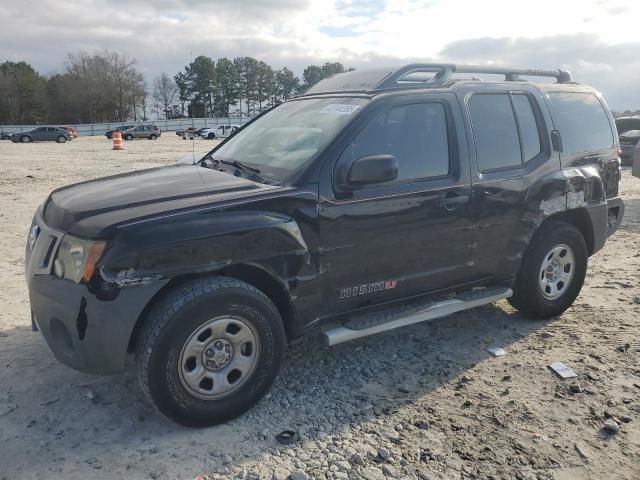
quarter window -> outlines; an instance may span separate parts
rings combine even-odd
[[[523,163],[527,162],[538,155],[541,151],[541,144],[538,127],[531,103],[529,95],[519,94],[512,95],[513,105],[519,128],[523,154]]]
[[[541,143],[538,123],[529,96],[525,94],[516,94],[502,93],[500,94],[477,94],[472,96],[469,102],[469,110],[472,123],[478,166],[480,172],[519,167],[541,153]]]
[[[614,142],[613,134],[607,113],[598,98],[591,93],[571,92],[551,92],[549,95],[557,117],[558,128],[562,137],[563,152],[568,154],[601,149],[611,148]]]
[[[375,116],[349,145],[343,153],[341,161],[350,162],[364,156],[379,154],[391,154],[397,158],[399,167],[397,182],[408,181],[448,175],[449,171],[449,148],[446,115],[443,104],[434,102],[396,106]]]

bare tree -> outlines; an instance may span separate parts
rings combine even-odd
[[[81,51],[76,54],[68,54],[65,77],[69,80],[63,83],[72,87],[74,95],[79,97],[77,117],[83,121],[96,122],[112,121],[116,120],[121,121],[137,117],[136,109],[140,102],[141,86],[144,80],[141,73],[135,69],[135,61],[122,54],[107,51],[101,54],[90,54]]]
[[[174,109],[175,100],[178,93],[178,88],[173,79],[163,72],[153,80],[153,97],[158,107],[166,119],[170,118]]]

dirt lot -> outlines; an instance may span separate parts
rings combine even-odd
[[[533,479],[640,479],[640,181],[625,171],[622,187],[628,210],[623,227],[591,261],[586,285],[572,309],[553,321],[526,321],[504,303],[328,349],[310,339],[292,347],[283,373],[270,394],[245,416],[222,426],[197,431],[178,427],[159,417],[144,401],[133,371],[121,376],[97,377],[78,373],[56,362],[39,333],[31,333],[28,301],[23,272],[24,242],[33,213],[51,189],[76,181],[167,163],[191,151],[191,143],[168,133],[157,141],[127,141],[125,152],[114,152],[105,138],[82,138],[65,145],[0,143],[0,306],[0,479],[107,478],[193,479],[203,474],[211,478],[296,479],[312,478]],[[554,361],[562,361],[577,370],[578,381],[561,380],[544,367]],[[280,446],[273,437],[285,428],[299,432],[298,442]],[[493,358],[485,349],[494,346],[506,348],[507,355]],[[620,427],[616,434],[602,428],[608,418]],[[196,151],[206,151],[210,143],[196,140]]]

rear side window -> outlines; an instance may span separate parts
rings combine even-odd
[[[597,97],[591,93],[569,92],[550,92],[549,96],[553,105],[562,139],[564,153],[574,153],[611,148],[614,142],[613,134],[606,111]]]
[[[446,114],[443,104],[434,102],[396,106],[375,116],[362,131],[358,133],[342,155],[343,161],[352,161],[364,156],[378,154],[391,154],[397,158],[399,167],[397,182],[444,176],[449,173],[449,150]]]
[[[531,103],[529,95],[519,94],[512,95],[513,104],[520,133],[523,153],[523,163],[525,163],[538,155],[541,151],[541,145],[538,127]]]
[[[517,94],[501,93],[499,94],[475,94],[469,100],[468,105],[472,123],[478,165],[479,171],[484,172],[502,169],[519,167],[541,153],[541,142],[538,122],[534,113],[531,100],[527,94]]]

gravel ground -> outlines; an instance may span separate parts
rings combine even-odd
[[[0,479],[87,478],[167,479],[224,478],[267,479],[346,478],[497,479],[640,479],[640,181],[625,171],[622,189],[628,209],[623,227],[590,262],[587,283],[575,305],[561,317],[548,321],[525,321],[505,302],[327,349],[311,338],[292,345],[283,373],[268,396],[244,416],[221,426],[198,430],[181,428],[159,417],[144,401],[133,372],[111,377],[97,377],[76,372],[57,362],[39,334],[30,332],[28,300],[23,271],[25,237],[34,211],[50,190],[69,183],[125,171],[169,163],[191,151],[193,145],[168,132],[157,141],[128,141],[124,152],[113,151],[105,138],[81,138],[64,145],[0,143],[0,252]],[[562,361],[579,373],[576,380],[560,380],[545,367],[553,361]],[[294,430],[297,435],[292,444],[280,445],[274,437],[283,430]],[[487,347],[503,347],[508,354],[492,358]],[[202,140],[194,142],[196,152],[205,152],[212,144]]]

